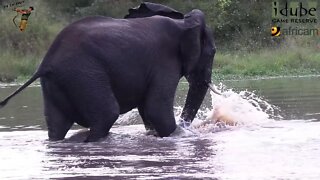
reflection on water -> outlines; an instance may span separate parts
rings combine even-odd
[[[104,177],[110,179],[210,179],[320,179],[318,168],[320,164],[320,123],[318,122],[320,114],[320,99],[318,93],[320,88],[319,77],[308,78],[289,78],[265,80],[243,81],[228,81],[223,83],[239,92],[245,89],[252,91],[280,108],[283,118],[291,120],[264,122],[254,126],[246,126],[227,128],[226,130],[213,133],[201,131],[191,133],[185,130],[172,137],[160,138],[145,135],[145,130],[140,121],[136,111],[124,115],[112,129],[110,135],[101,142],[93,143],[81,143],[88,131],[71,130],[66,141],[60,142],[48,142],[46,128],[42,114],[43,108],[40,87],[32,87],[27,89],[8,104],[5,108],[0,110],[0,179],[30,179],[35,178],[44,179],[66,177],[77,179],[82,178],[100,179]],[[183,104],[188,84],[182,83],[179,88],[176,99],[177,112]],[[0,99],[12,92],[16,87],[0,88]],[[201,111],[211,107],[211,99],[209,93]]]
[[[45,141],[46,133],[43,131],[20,131],[16,133],[8,132],[1,132],[4,137],[0,140],[6,143],[0,147],[1,158],[2,162],[0,168],[4,173],[0,174],[1,179],[13,178],[20,179],[25,177],[29,179],[34,178],[83,177],[115,177],[129,179],[135,179],[140,178],[144,179],[173,177],[186,179],[205,178],[212,178],[215,167],[213,163],[210,163],[215,156],[215,151],[211,148],[215,143],[209,138],[198,138],[192,137],[179,139],[172,137],[163,139],[144,135],[144,129],[142,125],[130,125],[130,126],[119,128],[113,128],[113,133],[102,142],[92,143],[79,143],[79,139],[83,139],[83,137],[73,137],[65,142],[54,143]],[[71,134],[77,134],[73,136],[81,136],[72,131]]]
[[[26,89],[12,100],[8,103],[6,107],[0,110],[0,131],[5,131],[20,130],[27,129],[25,130],[34,129],[44,129],[46,128],[43,115],[43,102],[42,97],[41,90],[39,86],[35,87],[30,87]],[[17,89],[17,86],[10,86],[6,88],[0,86],[0,98],[1,100],[6,96],[10,94]]]

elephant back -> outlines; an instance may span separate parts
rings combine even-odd
[[[159,4],[146,2],[142,2],[138,7],[128,9],[129,13],[123,18],[138,18],[149,17],[157,15],[164,16],[175,19],[183,19],[184,17],[184,15],[176,10],[166,6]]]

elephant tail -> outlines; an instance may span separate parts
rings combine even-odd
[[[4,107],[8,102],[8,101],[23,90],[27,87],[42,75],[38,70],[27,82],[17,89],[17,90],[7,97],[2,101],[0,103],[0,109]]]

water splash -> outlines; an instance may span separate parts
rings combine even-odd
[[[117,121],[116,120],[116,124],[121,125],[130,125],[141,124],[142,122],[142,121],[138,112],[138,108],[137,110],[136,108],[124,114],[120,115]]]
[[[214,87],[221,92],[221,95],[218,95],[210,91],[211,99],[211,107],[199,110],[193,122],[191,127],[177,130],[180,133],[174,133],[181,136],[208,132],[216,132],[221,131],[228,130],[235,127],[244,126],[249,127],[260,126],[266,123],[272,122],[275,120],[281,119],[280,112],[279,108],[269,103],[261,97],[260,97],[253,92],[247,91],[248,90],[237,92],[231,88],[227,88],[224,84],[220,83],[217,87]],[[127,113],[120,116],[116,123],[116,124],[121,125],[130,125],[141,124],[143,123],[140,117],[137,109],[133,109],[133,110]],[[209,119],[215,112],[218,107],[223,113],[228,115],[234,121],[236,126],[230,126],[221,122],[215,122]],[[181,106],[175,106],[174,108],[175,118],[178,124],[182,124],[180,117],[183,107]]]
[[[248,127],[259,126],[263,124],[272,122],[275,120],[283,119],[280,115],[280,109],[274,105],[270,104],[265,100],[254,93],[246,90],[244,91],[237,92],[232,89],[227,88],[224,84],[220,83],[219,85],[214,88],[220,91],[222,95],[218,95],[210,91],[212,102],[212,106],[211,110],[207,109],[204,111],[200,112],[200,114],[206,114],[205,117],[198,116],[193,123],[193,128],[200,130],[202,132],[206,131],[214,132],[228,129],[233,128],[224,122],[217,122],[212,117],[216,115],[217,111],[218,111],[233,121],[235,126],[244,126]]]

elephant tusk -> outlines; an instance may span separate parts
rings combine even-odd
[[[207,85],[211,91],[218,95],[222,95],[222,93],[217,90],[213,85],[212,83],[207,83]]]

